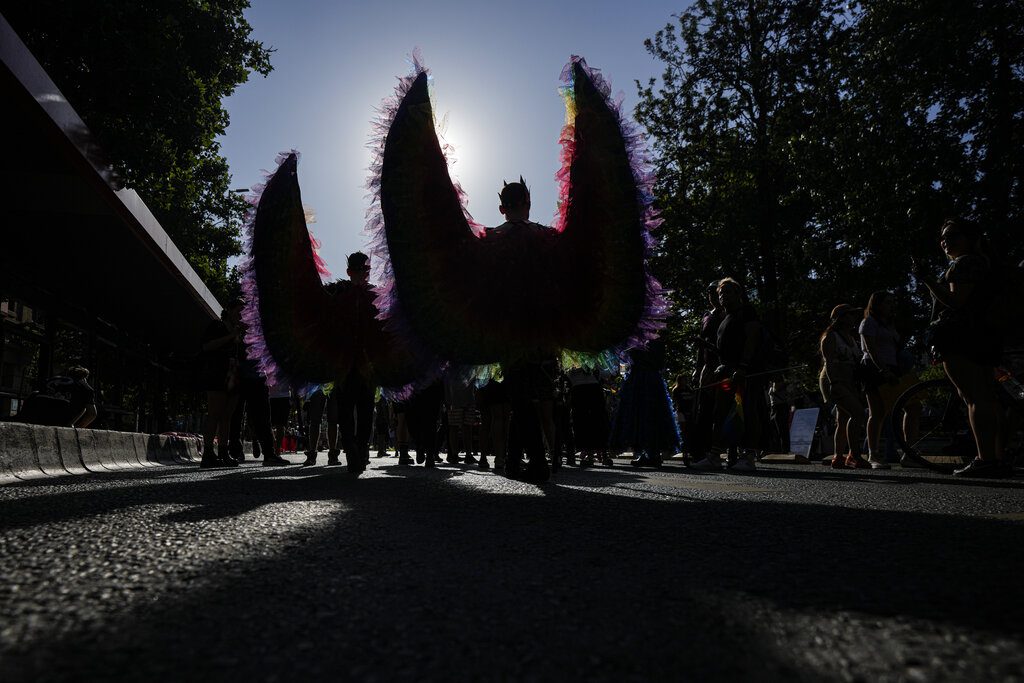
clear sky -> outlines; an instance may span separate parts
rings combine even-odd
[[[630,115],[636,101],[634,80],[659,76],[662,66],[646,52],[643,43],[689,4],[687,0],[551,1],[460,2],[453,0],[405,1],[254,0],[246,14],[256,39],[273,48],[274,71],[265,79],[256,75],[225,102],[232,121],[221,141],[233,175],[232,188],[248,187],[261,180],[260,169],[271,169],[277,152],[294,148],[303,153],[298,172],[304,203],[318,213],[313,231],[323,244],[322,255],[335,276],[343,276],[346,254],[365,247],[364,214],[369,204],[364,187],[368,176],[370,123],[381,100],[393,93],[396,77],[410,72],[409,56],[417,46],[434,78],[435,114],[439,120],[447,114],[446,140],[455,147],[457,161],[450,170],[468,192],[470,213],[485,226],[501,223],[496,194],[502,182],[523,175],[532,191],[534,221],[550,223],[555,211],[558,135],[564,122],[564,106],[557,92],[559,73],[571,54],[580,54],[610,80],[613,93],[622,91]]]

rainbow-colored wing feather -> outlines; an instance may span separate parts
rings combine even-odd
[[[667,311],[661,288],[646,269],[649,232],[658,222],[651,209],[650,176],[645,172],[641,138],[610,101],[604,80],[575,56],[562,74],[569,119],[562,136],[563,158],[560,211],[553,229],[523,229],[499,236],[481,230],[466,211],[464,194],[450,179],[446,157],[435,131],[425,69],[417,63],[415,74],[401,81],[394,99],[383,108],[376,174],[369,186],[376,192],[376,213],[371,214],[369,230],[375,237],[375,258],[384,263],[384,280],[378,300],[384,318],[411,344],[456,364],[474,366],[559,355],[571,365],[605,365],[619,354],[656,336]]]

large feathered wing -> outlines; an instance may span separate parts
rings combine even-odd
[[[385,109],[376,175],[370,186],[377,192],[378,212],[371,216],[370,231],[377,234],[378,259],[385,261],[385,280],[378,303],[389,323],[414,345],[422,345],[435,355],[458,364],[477,365],[563,355],[578,361],[622,351],[655,336],[665,312],[660,286],[647,273],[648,228],[653,227],[648,178],[639,171],[638,141],[608,98],[606,84],[579,59],[574,57],[564,74],[569,120],[563,135],[562,201],[554,229],[528,223],[500,233],[479,230],[465,211],[462,192],[449,176],[446,156],[435,132],[426,71],[418,66],[414,75],[400,82],[396,99]]]
[[[248,327],[246,339],[249,354],[271,383],[302,387],[340,380],[357,371],[374,383],[396,388],[410,383],[427,370],[425,361],[409,352],[407,346],[384,330],[369,290],[344,281],[325,288],[321,277],[329,275],[317,252],[318,245],[307,228],[297,173],[298,153],[292,151],[278,156],[278,167],[249,199],[253,206],[247,219],[248,259],[243,265],[242,283],[246,301],[243,317]]]

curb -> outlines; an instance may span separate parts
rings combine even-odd
[[[34,425],[14,422],[0,422],[0,484],[44,478],[128,470],[144,470],[152,467],[192,465],[201,461],[199,440],[186,437]]]

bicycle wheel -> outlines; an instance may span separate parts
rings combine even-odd
[[[908,456],[931,470],[946,473],[965,466],[975,457],[977,450],[968,420],[966,407],[952,383],[947,379],[935,379],[919,383],[911,387],[899,397],[894,405],[892,414],[895,434],[899,445]]]

